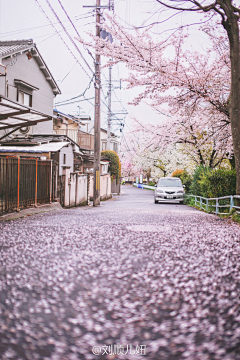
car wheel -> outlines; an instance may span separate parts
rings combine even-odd
[[[153,201],[156,203],[154,204],[158,204],[158,201],[157,200]]]
[[[181,204],[183,204],[183,201],[178,202]]]

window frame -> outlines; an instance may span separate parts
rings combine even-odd
[[[29,103],[28,105],[24,104],[24,102],[20,104],[25,105],[31,107],[32,107],[32,93],[30,92],[25,91],[19,88],[17,88],[17,101],[20,102],[19,99],[20,98],[19,94],[22,93],[24,95],[28,95],[29,97]]]

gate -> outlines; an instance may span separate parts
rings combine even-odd
[[[65,175],[61,175],[63,176],[58,176],[57,181],[57,196],[59,203],[60,201],[61,206],[64,206],[65,187]]]
[[[7,156],[5,157],[0,157],[0,215],[12,211],[20,210],[22,208],[35,205],[38,203],[42,204],[45,203],[50,203],[55,196],[55,187],[53,182],[56,171],[56,165],[51,160],[43,161],[36,158],[23,158],[11,156]]]

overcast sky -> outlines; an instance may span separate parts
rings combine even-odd
[[[61,89],[62,95],[56,97],[56,104],[60,101],[78,96],[87,88],[92,76],[92,74],[59,24],[57,19],[53,13],[45,0],[0,0],[0,28],[1,40],[27,39],[32,38],[37,45],[40,52]],[[86,36],[86,31],[95,32],[95,13],[93,8],[84,8],[83,5],[95,5],[95,0],[62,0],[62,3],[76,27],[82,37]],[[113,129],[119,129],[119,125],[124,117],[121,113],[126,107],[129,113],[126,119],[126,130],[130,120],[130,116],[135,116],[144,120],[148,118],[152,112],[148,106],[143,105],[138,108],[127,105],[133,96],[133,92],[115,89],[112,98],[112,109],[118,113],[116,116],[121,120],[113,120]],[[115,0],[115,13],[121,17],[126,23],[139,24],[143,22],[148,10],[150,11],[149,2],[138,0]],[[94,116],[93,98],[94,94],[93,83],[85,95],[88,101],[83,101],[83,97],[80,97],[77,102],[67,106],[58,106],[58,109],[63,112],[75,114],[79,113]],[[50,3],[59,18],[74,39],[77,35],[60,6],[57,0],[51,0]],[[113,70],[113,83],[114,87],[119,88],[120,84],[120,79],[126,77],[127,73],[124,66],[116,66]],[[108,71],[104,69],[102,77],[103,92],[107,97]],[[80,49],[92,69],[94,70],[92,59],[84,48],[78,43]],[[102,103],[102,114],[101,118],[102,126],[106,126],[107,114],[107,106]],[[107,101],[102,94],[103,101],[107,104]],[[76,61],[76,57],[82,66],[82,68]],[[109,2],[102,0],[102,5]],[[122,82],[122,87],[126,86]],[[61,35],[61,39],[57,32]],[[122,99],[122,103],[118,101]],[[87,73],[84,72],[83,67]]]
[[[64,100],[73,98],[83,93],[88,86],[93,75],[67,36],[45,0],[0,0],[0,30],[1,40],[25,39],[32,38],[37,45],[40,52],[51,71],[61,90],[62,94],[56,98],[56,104]],[[137,26],[166,18],[167,11],[152,15],[159,7],[155,0],[115,0],[115,13],[124,23]],[[60,0],[80,34],[84,39],[86,31],[95,32],[95,9],[82,7],[86,5],[95,5],[96,0]],[[125,131],[128,131],[131,121],[130,117],[134,116],[143,121],[158,120],[159,116],[151,110],[149,106],[143,104],[137,107],[129,106],[128,103],[137,92],[115,89],[112,98],[112,111],[120,113],[126,108],[129,114],[126,118]],[[75,102],[67,106],[58,106],[58,110],[66,113],[90,115],[94,118],[93,95],[94,97],[93,82],[84,95],[89,100],[85,101],[83,97],[79,97]],[[59,4],[57,0],[50,0],[51,5],[59,18],[73,39],[77,36],[74,30]],[[154,29],[155,33],[175,27],[180,22],[190,21],[189,14],[182,14],[178,19],[174,18],[166,24],[162,24]],[[123,65],[114,66],[113,73],[114,86],[118,88],[120,84],[119,79],[127,77],[127,71]],[[94,70],[92,59],[82,45],[77,44],[89,65]],[[106,68],[102,75],[103,92],[107,97],[107,88],[108,72]],[[102,103],[102,113],[101,118],[102,126],[106,127],[107,113],[107,106]],[[113,130],[119,129],[119,125],[125,117],[121,114],[117,114],[118,120],[113,120]],[[192,28],[191,33],[196,43],[201,43],[197,30]],[[107,103],[107,99],[102,95],[103,102]],[[102,0],[102,4],[106,4],[109,0]]]

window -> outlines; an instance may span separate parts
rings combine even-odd
[[[102,142],[102,151],[106,150],[107,144],[107,142]]]
[[[182,187],[182,184],[180,179],[178,178],[160,178],[158,182],[158,186],[165,187]]]
[[[66,163],[66,154],[63,154],[63,165],[67,164]]]
[[[32,105],[32,95],[31,95],[20,90],[18,92],[18,102],[24,105],[31,107]]]
[[[14,82],[17,89],[17,101],[22,104],[27,106],[32,107],[32,97],[33,91],[36,91],[40,89],[37,87],[25,82],[25,81],[18,79],[14,79]]]

